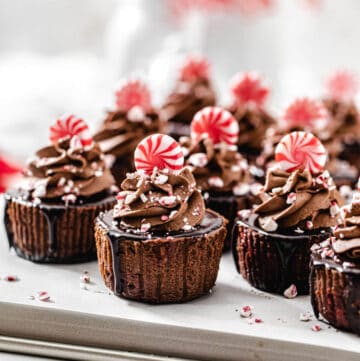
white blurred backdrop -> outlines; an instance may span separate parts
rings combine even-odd
[[[226,11],[204,12],[198,9],[184,11],[181,17],[170,10],[169,2],[176,0],[0,0],[0,151],[15,155],[21,159],[31,155],[36,149],[47,142],[48,126],[62,113],[74,113],[89,121],[94,130],[101,120],[105,111],[113,105],[113,91],[119,80],[130,75],[141,76],[148,81],[153,91],[155,103],[160,104],[162,99],[171,88],[176,77],[176,66],[185,52],[199,52],[207,55],[212,64],[215,83],[221,95],[221,101],[225,103],[228,79],[237,71],[257,70],[267,78],[272,88],[271,106],[276,112],[296,96],[322,96],[324,78],[335,69],[344,68],[360,73],[359,51],[360,35],[357,25],[360,4],[359,0],[273,0],[274,5],[250,16],[241,11]]]

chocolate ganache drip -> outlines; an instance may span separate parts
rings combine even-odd
[[[187,137],[180,138],[180,144],[185,155],[185,163],[190,166],[196,180],[197,184],[202,191],[225,192],[232,192],[236,195],[249,190],[250,186],[251,178],[247,161],[241,155],[237,150],[236,145],[228,145],[224,143],[214,144],[210,137],[204,136],[199,142],[195,142]]]
[[[278,229],[293,229],[297,228],[310,230],[313,229],[326,228],[338,225],[341,221],[340,206],[343,202],[335,187],[332,179],[327,171],[315,177],[307,170],[304,171],[296,170],[290,173],[274,168],[268,170],[266,182],[264,189],[259,195],[262,203],[255,208],[254,213],[259,216],[257,220],[261,228],[267,231],[275,231]]]
[[[119,226],[138,230],[139,232],[164,231],[169,232],[183,230],[188,231],[200,224],[204,217],[205,211],[205,207],[203,199],[200,193],[196,188],[195,179],[188,168],[184,168],[178,173],[171,173],[165,169],[160,171],[155,168],[151,175],[147,175],[140,171],[133,173],[128,173],[126,179],[122,182],[121,187],[122,191],[117,195],[118,203],[114,209],[114,220],[119,222]]]
[[[332,241],[332,247],[335,253],[339,254],[344,255],[352,259],[360,260],[360,199],[359,195],[356,195],[352,203],[349,207],[344,208],[345,216],[344,220],[344,224],[338,227],[334,231],[334,235],[336,239]]]
[[[28,192],[32,199],[40,198],[41,200],[54,201],[62,200],[74,203],[78,197],[85,198],[91,197],[110,189],[114,184],[114,180],[103,159],[103,154],[97,144],[93,143],[84,146],[79,137],[75,136],[70,139],[69,137],[62,139],[50,146],[40,149],[35,156],[28,164],[25,175],[23,188]]]

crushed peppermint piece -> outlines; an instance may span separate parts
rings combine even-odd
[[[332,201],[331,204],[330,209],[330,213],[331,217],[334,217],[340,213],[340,208],[337,203],[336,201]]]
[[[162,215],[161,218],[162,221],[167,221],[169,218],[169,216],[167,215]]]
[[[304,313],[300,313],[299,318],[300,321],[305,322],[309,322],[312,318],[312,316],[310,312],[306,312]]]
[[[296,297],[298,295],[297,290],[297,289],[296,285],[292,284],[283,292],[284,297],[289,298],[287,299],[292,299]]]
[[[314,226],[312,221],[308,220],[307,222],[306,220],[306,227],[308,230],[312,230]]]
[[[272,188],[271,192],[275,194],[278,193],[280,193],[282,191],[282,187],[276,187]]]
[[[144,203],[145,203],[149,200],[148,199],[144,193],[141,193],[140,196],[141,201]]]
[[[244,210],[239,210],[237,213],[238,217],[243,220],[245,220],[249,219],[249,218],[251,214],[251,210],[249,209],[242,209]]]
[[[253,165],[251,165],[249,169],[250,174],[254,176],[255,177],[260,178],[264,176],[264,170],[260,168]]]
[[[168,176],[164,174],[159,174],[156,178],[154,182],[156,184],[160,185],[165,184],[168,180]]]
[[[126,195],[125,200],[125,204],[128,205],[134,201],[135,201],[136,197],[136,193],[134,192],[135,193],[128,194]]]
[[[164,207],[171,207],[175,206],[177,198],[174,196],[164,196],[159,198],[159,204]]]
[[[83,283],[90,283],[90,277],[88,272],[86,270],[80,277],[80,282]]]
[[[37,293],[37,299],[40,301],[45,302],[49,302],[50,300],[50,295],[45,291],[41,291]]]
[[[249,305],[244,305],[246,306],[242,306],[240,310],[240,316],[244,318],[248,318],[252,315],[253,309],[253,307]]]
[[[142,232],[146,232],[151,228],[151,224],[149,223],[145,223],[141,225],[140,231]]]
[[[206,154],[204,153],[195,153],[191,155],[188,160],[190,164],[196,167],[205,167],[208,163],[208,159]]]
[[[259,183],[255,182],[257,183],[253,183],[250,187],[250,192],[251,190],[252,195],[256,196],[260,194],[259,193],[263,190],[263,186]]]
[[[311,331],[318,332],[322,330],[322,329],[320,325],[316,324],[314,325],[313,325],[311,329],[313,330]]]
[[[67,194],[63,196],[62,199],[64,201],[66,206],[70,205],[68,204],[73,204],[75,203],[77,199],[76,195],[72,194]]]
[[[9,282],[14,282],[19,281],[19,278],[15,275],[8,275],[4,277],[3,276],[3,280]]]
[[[300,234],[304,233],[304,229],[303,231],[302,229],[298,227],[293,231]]]
[[[233,194],[236,196],[243,196],[249,193],[250,189],[250,185],[245,183],[238,183],[237,185],[233,187]]]
[[[172,218],[179,212],[175,210],[173,211],[171,211],[169,215],[169,218]]]
[[[36,298],[32,295],[30,295],[26,298],[29,300],[33,300]]]
[[[272,232],[277,230],[278,226],[277,222],[271,217],[266,217],[262,218],[259,218],[259,222],[261,226],[265,231]]]
[[[290,204],[290,205],[296,202],[297,196],[295,192],[291,192],[288,196],[286,200],[286,204]]]
[[[222,188],[224,186],[224,182],[223,181],[220,177],[214,176],[210,177],[209,176],[208,183],[211,187]]]
[[[184,231],[188,231],[192,230],[193,227],[191,225],[187,224],[186,224],[182,227]]]
[[[254,321],[256,323],[263,323],[264,321],[260,318],[255,318]]]

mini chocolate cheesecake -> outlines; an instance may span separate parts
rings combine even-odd
[[[80,119],[71,116],[65,119],[58,120],[55,126],[51,127],[51,140],[53,144],[39,150],[34,158],[30,160],[21,184],[18,189],[8,191],[5,195],[5,226],[10,248],[14,248],[18,256],[34,262],[47,263],[72,263],[93,260],[96,256],[96,248],[92,230],[94,220],[99,213],[112,208],[115,204],[114,189],[114,180],[103,159],[103,155],[99,147],[87,134],[87,125]]]
[[[181,150],[177,143],[168,136],[156,135],[147,138],[139,144],[135,156],[138,172],[129,173],[121,185],[121,192],[117,195],[118,202],[113,211],[103,213],[96,219],[95,234],[100,272],[106,285],[118,296],[148,303],[175,303],[188,301],[208,293],[215,284],[226,233],[226,220],[214,211],[207,210],[200,192],[196,187],[195,179],[188,168],[181,169],[183,161]],[[171,160],[176,159],[178,166],[174,166]]]
[[[151,95],[146,85],[137,80],[125,82],[116,93],[116,103],[117,109],[109,112],[99,129],[93,136],[94,140],[98,143],[101,149],[106,156],[112,173],[117,184],[120,184],[125,177],[127,172],[131,172],[135,170],[133,159],[133,154],[137,144],[146,136],[152,134],[157,133],[162,131],[165,124],[159,116],[158,111],[151,105]]]
[[[360,199],[358,193],[350,206],[344,207],[345,215],[344,224],[336,228],[334,232],[334,237],[331,237],[319,245],[313,246],[311,257],[311,274],[310,278],[311,300],[314,312],[317,318],[321,317],[335,327],[341,329],[356,333],[360,336]]]
[[[309,272],[310,249],[313,244],[323,242],[331,233],[331,227],[338,225],[341,219],[340,207],[344,203],[327,171],[320,172],[326,161],[325,151],[318,139],[309,133],[299,132],[294,132],[283,138],[279,145],[276,159],[279,167],[268,170],[265,186],[259,194],[261,202],[254,209],[241,211],[233,237],[233,251],[235,263],[238,271],[252,286],[268,292],[282,293],[292,285],[296,286],[298,294],[307,294],[309,290],[308,280]],[[301,169],[306,164],[309,169]]]
[[[188,136],[190,133],[190,124],[196,112],[207,106],[213,106],[216,102],[216,95],[210,80],[210,66],[206,59],[192,56],[186,59],[180,70],[179,78],[174,89],[165,101],[161,109],[161,115],[167,122],[168,130],[168,134],[177,140],[182,136]]]

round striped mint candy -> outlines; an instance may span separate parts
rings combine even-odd
[[[78,137],[80,140],[82,145],[85,146],[91,145],[93,141],[91,136],[89,132],[89,128],[87,124],[82,118],[78,118],[74,115],[70,115],[63,118],[58,119],[53,126],[50,127],[50,139],[52,143],[56,143],[66,138],[72,139],[74,137]]]
[[[327,153],[323,145],[318,138],[312,134],[301,131],[295,131],[283,137],[275,150],[275,159],[281,169],[290,172],[299,169],[304,170],[308,170],[313,174],[321,173],[327,160]]]
[[[182,169],[184,164],[184,157],[180,146],[172,137],[162,134],[153,134],[143,139],[138,145],[135,150],[134,159],[136,170],[143,170],[146,174],[151,174],[155,168],[160,170],[167,169],[170,171],[177,171]]]
[[[191,124],[191,138],[198,142],[205,134],[212,140],[214,144],[224,143],[229,144],[236,144],[238,140],[239,130],[238,123],[231,113],[224,109],[219,107],[206,107],[196,113]]]
[[[202,79],[208,80],[210,71],[210,65],[206,58],[200,56],[190,55],[185,61],[181,69],[180,74],[180,80],[187,82],[196,81]]]

